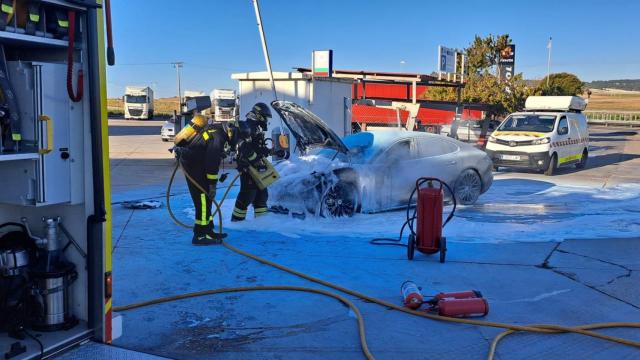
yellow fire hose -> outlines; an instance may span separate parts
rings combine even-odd
[[[640,323],[628,322],[616,322],[600,323],[570,327],[548,324],[541,324],[521,326],[481,320],[445,317],[421,311],[412,310],[381,299],[375,298],[364,294],[300,272],[244,251],[223,241],[226,248],[238,254],[304,279],[372,303],[412,315],[439,321],[487,327],[501,328],[506,330],[495,337],[491,344],[487,358],[493,360],[498,342],[508,335],[522,331],[527,332],[548,334],[575,333],[593,337],[621,344],[640,348],[640,342],[598,333],[589,330],[609,328],[640,328]],[[114,307],[114,311],[124,311],[156,304],[209,295],[232,292],[255,291],[296,291],[320,294],[334,298],[349,306],[357,317],[359,336],[363,353],[367,359],[375,359],[367,346],[363,316],[355,305],[347,299],[337,294],[325,290],[305,287],[289,286],[282,285],[280,286],[256,286],[208,290],[160,298],[124,306]],[[222,234],[222,224],[221,207],[232,186],[238,178],[239,173],[231,182],[219,203],[212,199],[220,222],[219,230]],[[180,165],[178,161],[171,177],[167,191],[167,207],[171,216],[176,223],[183,227],[192,228],[180,222],[173,214],[170,207],[170,189],[177,170]],[[208,193],[190,176],[185,172],[186,177],[190,181],[204,193]]]

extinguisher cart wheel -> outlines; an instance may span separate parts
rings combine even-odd
[[[413,260],[415,251],[415,242],[416,244],[415,236],[412,234],[410,234],[408,240],[407,252],[407,256],[409,260]]]
[[[446,237],[442,237],[439,242],[439,246],[440,260],[439,258],[440,263],[444,263],[445,261],[447,248],[446,245]]]

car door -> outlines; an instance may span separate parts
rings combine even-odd
[[[414,182],[419,177],[433,177],[438,178],[451,185],[454,184],[461,170],[462,162],[459,158],[460,149],[456,141],[450,139],[437,137],[425,136],[416,139],[419,153],[419,159],[415,165],[420,171]]]
[[[566,163],[568,157],[571,156],[572,148],[570,144],[570,139],[572,135],[567,115],[563,115],[558,120],[555,132],[554,148],[557,154],[558,165],[562,165],[565,161]]]
[[[576,115],[572,114],[569,117],[569,132],[572,134],[570,138],[571,154],[571,161],[577,161],[581,158],[583,147],[583,135],[580,129],[579,119]]]
[[[387,186],[376,189],[384,199],[381,205],[386,208],[395,207],[401,205],[406,204],[412,188],[410,183],[415,182],[415,169],[411,166],[411,162],[415,159],[415,147],[412,139],[402,139],[391,145],[386,151],[382,153],[378,160],[384,172],[383,183]]]

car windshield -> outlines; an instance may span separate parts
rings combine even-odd
[[[222,107],[234,107],[235,105],[235,100],[233,99],[217,99],[217,106]]]
[[[126,95],[126,102],[129,103],[147,103],[147,96],[145,95]]]
[[[523,114],[520,115],[512,115],[497,129],[500,131],[524,131],[541,132],[545,133],[553,131],[555,125],[556,115],[545,115]]]

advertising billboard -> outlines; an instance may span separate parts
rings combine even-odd
[[[438,46],[438,55],[439,59],[438,72],[451,73],[456,73],[456,50],[442,46]]]
[[[507,46],[500,51],[498,59],[499,76],[501,81],[505,81],[511,80],[515,73],[515,46],[516,45],[512,44]]]
[[[312,62],[313,76],[322,77],[331,77],[333,70],[333,61],[332,50],[322,50],[318,51],[313,51],[312,56]]]

